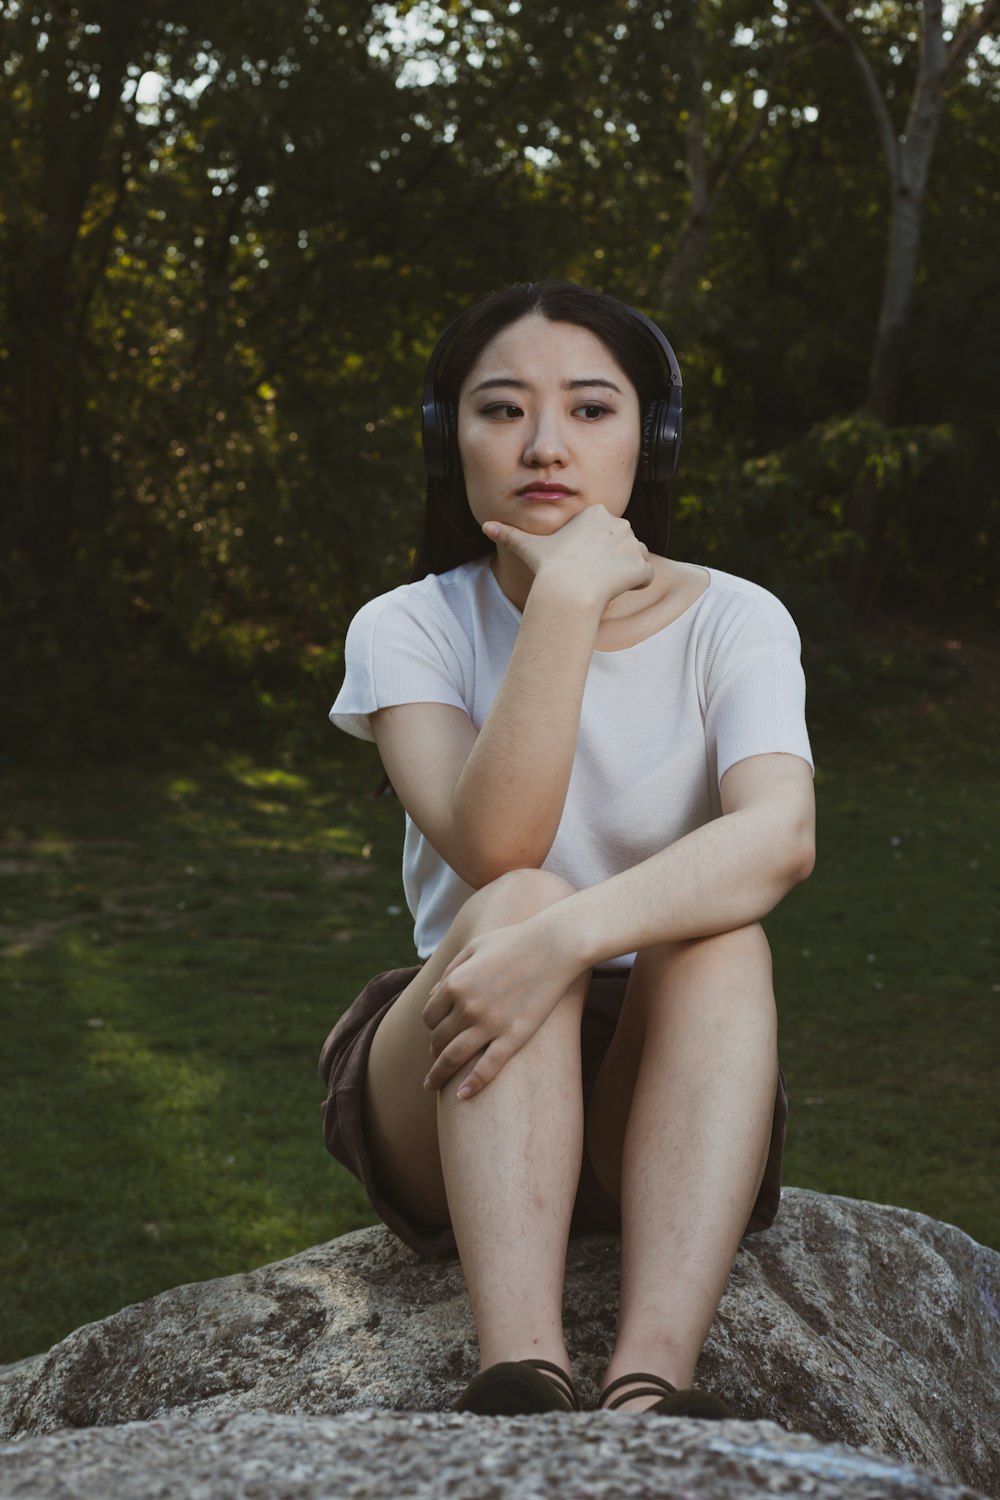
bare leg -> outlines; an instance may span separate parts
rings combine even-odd
[[[582,1157],[583,1113],[579,1036],[585,985],[581,980],[534,1036],[503,1068],[497,1078],[474,1100],[457,1101],[458,1078],[441,1090],[439,1140],[453,1226],[472,1303],[484,1368],[502,1360],[542,1357],[569,1368],[562,1333],[561,1307],[567,1239]]]
[[[604,1382],[638,1371],[654,1372],[681,1389],[689,1385],[753,1205],[766,1164],[776,1082],[776,1024],[769,950],[761,928],[756,926],[639,955],[617,1035],[592,1096],[588,1126],[591,1156],[601,1182],[622,1204],[622,1291],[617,1339]],[[654,1403],[650,1396],[628,1404],[635,1411]],[[622,1142],[621,1160],[615,1161],[615,1142]]]
[[[575,984],[545,1022],[482,1093],[467,1101],[456,1099],[464,1069],[434,1097],[421,1087],[430,1060],[429,1034],[420,1016],[430,990],[451,959],[475,933],[518,922],[569,893],[566,883],[544,871],[514,871],[469,899],[443,943],[383,1020],[374,1039],[365,1087],[366,1133],[381,1184],[394,1200],[430,1226],[452,1222],[472,1303],[483,1367],[505,1360],[539,1357],[569,1369],[560,1320],[566,1246],[582,1155],[583,1120],[579,1033],[586,988],[586,975]]]

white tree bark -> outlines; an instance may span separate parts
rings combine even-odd
[[[864,81],[890,178],[890,217],[885,278],[870,368],[866,409],[886,423],[894,419],[900,380],[902,343],[908,329],[918,261],[925,192],[937,133],[947,100],[947,91],[976,45],[1000,17],[1000,0],[988,0],[946,41],[944,31],[942,0],[926,0],[921,9],[921,36],[918,69],[904,135],[897,137],[888,108],[865,52],[848,26],[833,14],[824,0],[810,0],[816,12],[851,53]]]

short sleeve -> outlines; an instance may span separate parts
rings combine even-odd
[[[369,716],[378,709],[413,702],[436,702],[466,709],[465,688],[468,672],[463,634],[411,585],[402,587],[365,604],[351,622],[344,645],[345,678],[329,716],[336,727],[368,742],[374,739]]]
[[[814,766],[805,719],[805,687],[799,634],[787,609],[772,595],[756,587],[752,597],[744,597],[736,604],[720,636],[709,673],[705,723],[707,743],[714,754],[717,783],[731,766],[750,756],[777,752],[797,755]]]

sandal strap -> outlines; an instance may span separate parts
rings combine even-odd
[[[532,1366],[548,1377],[569,1403],[572,1410],[579,1411],[580,1409],[578,1397],[571,1379],[562,1368],[551,1362],[541,1359],[530,1358],[522,1361],[522,1363]]]
[[[598,1400],[598,1407],[615,1410],[636,1397],[655,1396],[661,1398],[676,1394],[676,1387],[657,1375],[643,1372],[621,1376],[610,1383],[601,1393]],[[606,1406],[605,1398],[627,1385],[633,1386],[640,1382],[646,1382],[646,1384],[622,1394]]]

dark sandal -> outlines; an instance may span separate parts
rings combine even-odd
[[[485,1415],[527,1415],[555,1411],[580,1411],[579,1403],[571,1378],[558,1366],[545,1360],[529,1359],[496,1364],[481,1373],[468,1385],[456,1404],[455,1411]]]
[[[720,1398],[696,1388],[678,1390],[667,1381],[653,1374],[639,1373],[620,1377],[613,1381],[600,1393],[598,1409],[616,1410],[637,1396],[660,1396],[660,1400],[640,1414],[697,1418],[705,1420],[719,1420],[735,1417],[735,1413]],[[628,1384],[638,1387],[620,1395],[616,1399],[606,1404],[606,1398]]]

